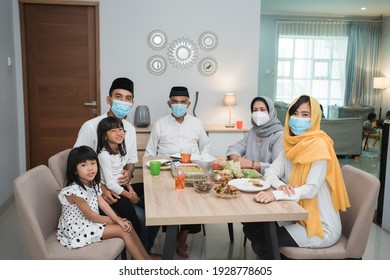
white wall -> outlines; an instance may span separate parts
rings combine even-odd
[[[196,1],[170,0],[161,1],[151,0],[133,1],[119,0],[115,1],[101,0],[100,10],[101,74],[101,96],[104,101],[112,80],[119,76],[127,76],[135,82],[135,105],[148,105],[151,112],[152,122],[168,112],[167,99],[172,86],[181,85],[188,87],[193,102],[196,90],[199,92],[199,100],[196,110],[196,115],[207,125],[225,125],[228,121],[228,110],[222,104],[223,94],[227,92],[237,92],[237,106],[232,108],[232,121],[243,119],[246,125],[250,125],[250,115],[249,106],[252,99],[257,96],[259,32],[260,24],[260,0],[241,1],[237,0],[200,0]],[[148,47],[146,40],[148,33],[155,29],[161,29],[168,35],[168,45],[176,39],[184,37],[191,40],[197,44],[199,35],[206,31],[213,31],[218,37],[219,43],[217,48],[211,52],[206,52],[199,49],[199,59],[208,56],[214,57],[218,63],[218,70],[216,74],[210,77],[204,77],[198,73],[197,63],[187,70],[179,70],[168,63],[168,70],[162,76],[154,76],[147,71],[146,64],[149,57],[155,54],[159,54],[167,58],[167,51],[168,47],[161,51],[155,51]],[[107,110],[106,104],[102,104],[102,112]],[[132,122],[134,109],[129,118]]]
[[[232,110],[232,120],[243,119],[245,124],[250,126],[250,117],[249,106],[252,99],[258,94],[258,57],[260,26],[260,0],[200,0],[196,1],[180,0],[100,0],[100,56],[102,113],[108,110],[107,106],[104,102],[113,79],[120,76],[127,76],[135,82],[135,105],[148,105],[151,112],[152,122],[169,111],[166,104],[171,86],[182,85],[188,87],[193,102],[195,91],[199,91],[199,100],[196,110],[197,116],[207,125],[225,125],[228,121],[228,109],[222,105],[224,92],[237,92],[237,105]],[[21,58],[18,0],[0,1],[0,80],[1,85],[0,104],[0,145],[0,206],[12,196],[12,183],[15,177],[25,170],[25,145],[23,103],[23,92]],[[199,51],[199,60],[206,56],[213,56],[218,61],[218,71],[214,76],[204,77],[198,73],[197,64],[188,70],[179,70],[169,64],[166,72],[160,76],[154,76],[147,71],[146,62],[151,55],[160,54],[167,58],[167,48],[158,52],[149,48],[146,41],[148,33],[155,29],[161,29],[167,34],[169,43],[176,39],[184,37],[197,43],[200,34],[206,31],[212,31],[218,36],[219,42],[218,47],[212,52]],[[16,65],[10,68],[5,64],[8,56],[12,57]],[[135,106],[128,119],[133,120]]]
[[[17,102],[16,81],[14,61],[13,21],[12,10],[13,0],[0,1],[0,85],[1,83],[0,92],[0,207],[11,197],[13,192],[12,187],[13,180],[17,176],[19,171],[18,125],[18,113]],[[11,58],[12,66],[8,66],[8,58]]]
[[[258,94],[260,96],[267,96],[273,100],[277,99],[276,98],[276,86],[277,64],[277,47],[276,24],[276,16],[272,15],[261,15],[260,36],[260,41],[261,43],[259,53],[259,70],[258,85],[259,83]]]

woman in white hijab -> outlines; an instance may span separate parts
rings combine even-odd
[[[240,162],[241,168],[246,169],[248,168],[255,169],[264,175],[265,170],[276,158],[282,150],[282,145],[283,127],[277,117],[277,114],[272,100],[264,95],[253,99],[251,103],[251,122],[253,126],[244,138],[232,145],[228,147],[227,154],[228,159]]]

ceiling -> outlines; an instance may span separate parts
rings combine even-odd
[[[373,18],[381,16],[390,16],[390,0],[311,0],[261,0],[261,14],[278,15],[288,15],[311,16],[321,16],[344,17],[369,17]],[[366,7],[365,11],[361,11],[361,7]]]

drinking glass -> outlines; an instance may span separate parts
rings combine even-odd
[[[191,150],[188,148],[182,148],[180,153],[181,157],[181,162],[184,163],[190,163],[191,161]]]

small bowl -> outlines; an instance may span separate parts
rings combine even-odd
[[[220,162],[216,161],[212,161],[214,162],[210,162],[209,165],[212,170],[222,170],[224,169],[223,165]]]
[[[193,185],[196,191],[200,193],[208,193],[214,186],[215,184],[216,183],[210,180],[200,180],[202,181],[197,181],[193,182]]]

